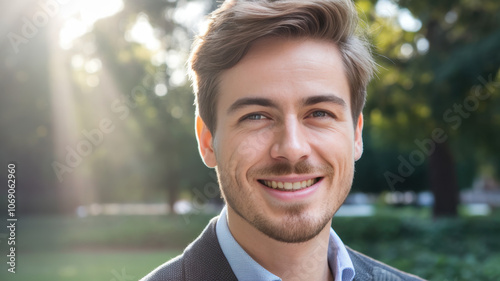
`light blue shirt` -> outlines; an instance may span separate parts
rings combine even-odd
[[[282,281],[282,279],[268,271],[249,256],[245,251],[237,242],[232,235],[229,229],[227,221],[227,210],[224,206],[216,226],[216,232],[219,244],[233,271],[239,281]],[[354,277],[355,273],[353,265],[346,248],[341,240],[331,227],[328,252],[328,262],[331,269],[335,274],[334,281],[352,281]]]

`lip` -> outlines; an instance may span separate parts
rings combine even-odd
[[[318,189],[320,185],[324,179],[324,177],[320,177],[320,179],[314,184],[309,187],[303,189],[292,191],[285,191],[277,189],[270,188],[263,184],[257,181],[262,187],[266,193],[271,197],[280,201],[290,202],[307,199],[313,195]],[[289,182],[293,182],[307,180],[319,177],[303,176],[297,177],[293,177],[285,177],[267,178],[264,180],[269,180]]]

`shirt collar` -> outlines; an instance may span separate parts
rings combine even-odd
[[[225,206],[221,212],[218,222],[216,225],[216,232],[218,241],[225,256],[238,280],[243,281],[257,280],[262,281],[281,281],[281,279],[267,270],[250,257],[245,251],[237,242],[232,235],[229,229],[227,221],[227,210]],[[354,277],[355,273],[353,265],[346,248],[341,240],[332,228],[330,232],[328,255],[328,260],[330,268],[335,274],[334,281],[352,281]]]
[[[349,255],[345,246],[339,237],[333,229],[334,228],[330,228],[330,233],[328,255],[328,259],[329,265],[332,271],[335,272],[334,281],[352,281],[354,277],[355,273],[354,267]]]

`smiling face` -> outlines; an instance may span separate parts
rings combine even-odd
[[[264,38],[257,41],[239,63],[221,74],[218,94],[216,132],[212,135],[199,117],[197,127],[200,150],[206,164],[217,169],[223,195],[228,205],[229,216],[233,212],[251,226],[275,240],[292,243],[306,241],[314,237],[327,227],[333,216],[345,199],[351,187],[355,161],[361,156],[362,150],[361,132],[363,123],[362,115],[354,126],[350,106],[350,92],[341,57],[337,47],[334,43],[313,39]]]

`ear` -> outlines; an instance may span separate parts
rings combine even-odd
[[[354,147],[355,161],[359,160],[360,159],[363,152],[363,142],[362,137],[363,121],[364,123],[363,116],[362,112],[359,116],[358,121],[355,128],[354,137]]]
[[[213,138],[211,132],[205,124],[201,117],[197,115],[196,118],[195,125],[196,135],[198,143],[199,152],[206,166],[210,167],[212,168],[216,166],[216,160],[214,151],[213,146]]]

